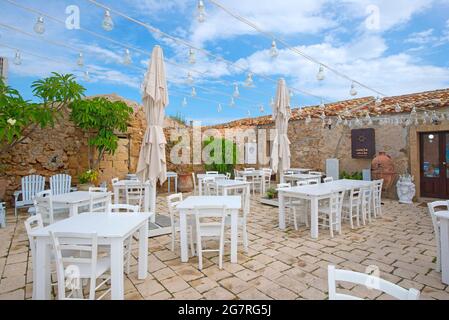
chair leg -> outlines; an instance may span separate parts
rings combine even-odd
[[[353,206],[351,206],[352,204],[351,202],[349,209],[349,213],[350,225],[351,229],[354,229],[353,216]]]
[[[18,213],[17,207],[15,205],[15,217],[17,217]]]
[[[332,239],[334,237],[333,230],[333,223],[332,214],[329,214],[329,219],[328,224],[329,222],[330,235]]]
[[[246,223],[245,221],[242,226],[242,234],[244,249],[247,254],[248,251],[248,237]]]
[[[198,266],[199,270],[202,270],[203,265],[202,262],[202,248],[201,239],[198,235],[197,240],[197,250],[198,262]]]
[[[172,224],[171,239],[171,251],[174,251],[175,249],[175,239],[176,235],[175,228]]]
[[[295,230],[298,230],[297,218],[296,209],[293,205],[291,209],[291,210],[293,217],[293,221]]]
[[[357,227],[360,227],[360,207],[361,206],[357,205],[356,214],[356,221]]]
[[[195,256],[195,248],[193,238],[193,228],[194,227],[190,226],[190,244],[192,256]]]

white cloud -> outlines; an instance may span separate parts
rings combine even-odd
[[[420,32],[412,33],[404,42],[416,44],[421,44],[419,45],[430,43],[435,41],[439,39],[434,35],[434,29],[431,28]]]

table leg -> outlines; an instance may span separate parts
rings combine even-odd
[[[69,216],[72,217],[78,214],[78,209],[77,205],[73,204],[71,206],[70,204],[69,211]]]
[[[119,238],[111,239],[111,257],[110,255],[111,263],[111,300],[124,300],[124,260],[123,239]],[[140,258],[139,261],[140,264]]]
[[[202,179],[198,179],[198,190],[199,194],[197,195],[202,196]]]
[[[315,239],[318,238],[318,198],[314,197],[312,197],[311,202],[311,237]]]
[[[237,263],[237,258],[238,238],[238,210],[233,210],[231,213],[231,263]]]
[[[114,204],[119,204],[120,191],[118,187],[114,186],[113,185],[114,199]]]
[[[440,243],[441,241],[440,247],[442,278],[442,282],[446,284],[449,284],[449,220],[447,219],[440,219]]]
[[[279,228],[282,230],[286,229],[285,228],[285,198],[283,192],[279,192],[278,194],[279,206]]]
[[[188,262],[187,239],[187,213],[185,212],[180,212],[180,237],[181,257],[181,261],[184,262]]]
[[[173,179],[175,179],[175,193],[179,192],[178,191],[178,180],[177,176]]]
[[[169,177],[167,178],[168,182],[167,180],[168,184],[168,193],[170,193],[171,188],[170,184],[171,178]]]
[[[38,238],[36,241],[36,254],[35,265],[33,265],[33,290],[33,300],[50,300],[51,275],[50,260],[50,249],[47,240],[43,238]]]
[[[145,221],[145,222],[139,230],[139,247],[138,270],[138,279],[144,279],[147,277],[148,267],[148,230],[149,226],[148,225],[148,221]]]

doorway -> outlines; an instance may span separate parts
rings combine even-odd
[[[427,132],[420,134],[420,166],[421,196],[425,197],[449,199],[449,147],[449,132]]]

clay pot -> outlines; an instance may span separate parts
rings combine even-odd
[[[181,192],[189,192],[193,190],[193,184],[192,177],[191,173],[179,173],[178,176],[178,190]]]
[[[395,174],[394,163],[390,156],[383,152],[379,152],[378,156],[375,157],[372,161],[371,167],[372,175],[372,180],[384,179],[384,183],[383,185],[385,190],[388,190],[394,182]]]

